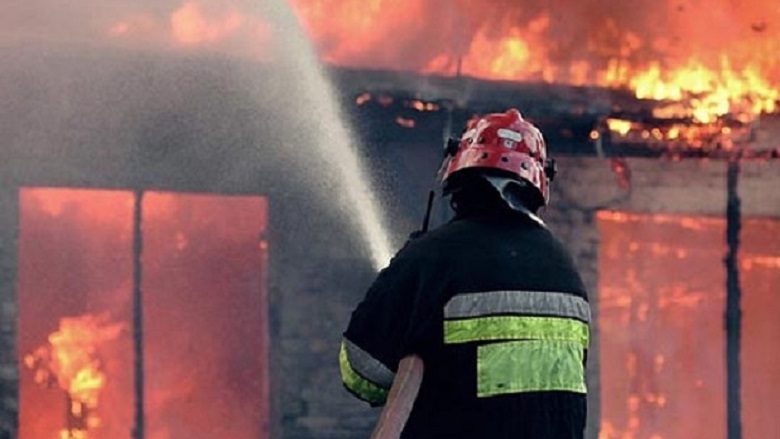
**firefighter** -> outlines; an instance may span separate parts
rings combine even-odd
[[[459,141],[451,142],[443,168],[443,185],[455,214],[452,221],[407,243],[379,275],[352,316],[342,341],[339,359],[342,379],[349,392],[373,405],[385,405],[373,438],[449,439],[458,438],[566,439],[583,438],[586,416],[585,361],[588,347],[590,312],[586,292],[569,254],[538,217],[538,210],[549,202],[549,185],[556,171],[539,130],[513,109],[472,119]]]

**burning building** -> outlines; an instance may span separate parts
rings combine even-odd
[[[341,389],[336,363],[337,341],[350,311],[376,270],[353,212],[337,206],[345,196],[338,171],[322,164],[312,145],[334,140],[316,138],[305,89],[288,86],[291,71],[273,67],[280,29],[264,8],[236,2],[181,1],[148,8],[95,6],[85,25],[74,11],[62,10],[61,26],[43,30],[48,19],[31,13],[35,6],[13,6],[5,19],[0,77],[0,239],[0,437],[39,439],[138,437],[139,424],[148,439],[366,437],[376,413],[352,401]],[[780,63],[780,10],[763,2],[645,2],[557,1],[518,7],[517,2],[293,0],[294,12],[325,63],[336,90],[332,98],[354,129],[365,167],[383,170],[358,183],[375,188],[395,247],[418,225],[434,170],[438,167],[443,136],[454,134],[472,114],[518,107],[542,129],[561,168],[546,219],[572,250],[591,293],[596,321],[589,365],[589,438],[648,439],[702,437],[777,437],[780,427],[771,410],[780,398],[777,304],[771,294],[780,281],[780,161]],[[20,19],[50,38],[34,39],[15,24]],[[447,218],[443,202],[433,215],[438,222]]]

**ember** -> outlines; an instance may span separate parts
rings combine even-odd
[[[416,100],[406,101],[405,105],[414,109],[420,112],[431,111],[437,111],[441,108],[438,104],[431,102],[427,102],[420,100],[414,99]]]
[[[610,133],[610,139],[613,144],[640,144],[645,147],[654,148],[669,156],[682,151],[699,151],[703,154],[731,150],[740,145],[748,145],[753,134],[753,126],[736,120],[718,119],[710,123],[702,123],[686,119],[662,118],[655,118],[647,119],[640,117],[634,119],[613,117],[609,117],[604,121],[602,129]]]
[[[406,128],[414,128],[416,124],[415,120],[414,119],[406,118],[399,116],[396,119],[396,123],[400,126]]]

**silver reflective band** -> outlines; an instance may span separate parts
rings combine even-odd
[[[575,318],[586,323],[590,322],[590,309],[587,301],[580,297],[571,294],[555,292],[517,291],[491,291],[493,292],[472,293],[456,295],[445,305],[444,314],[447,319],[472,317],[501,314],[526,314]]]
[[[355,372],[377,385],[389,389],[392,384],[395,374],[382,363],[373,357],[368,353],[346,338],[343,341],[345,345],[349,362]]]
[[[497,131],[498,137],[512,140],[520,143],[523,139],[522,133],[507,129],[502,128]]]

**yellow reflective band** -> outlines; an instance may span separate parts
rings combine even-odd
[[[478,397],[488,397],[502,394],[547,391],[565,391],[579,393],[586,393],[585,374],[583,362],[584,355],[582,347],[578,341],[545,340],[525,340],[519,341],[487,344],[478,347],[477,358],[477,393]]]
[[[393,382],[395,374],[382,363],[349,339],[345,337],[342,340],[350,366],[357,374],[371,382],[383,388],[390,388]]]
[[[535,340],[554,340],[575,341],[581,344],[582,348],[587,348],[589,341],[589,329],[586,323],[572,319],[553,317],[525,316],[491,316],[457,320],[444,320],[444,341],[448,344],[466,343],[479,341],[528,339]]]
[[[382,405],[386,400],[389,390],[381,387],[359,375],[353,368],[350,362],[345,343],[342,341],[339,356],[339,363],[342,380],[345,386],[354,394],[359,398],[373,405]]]

